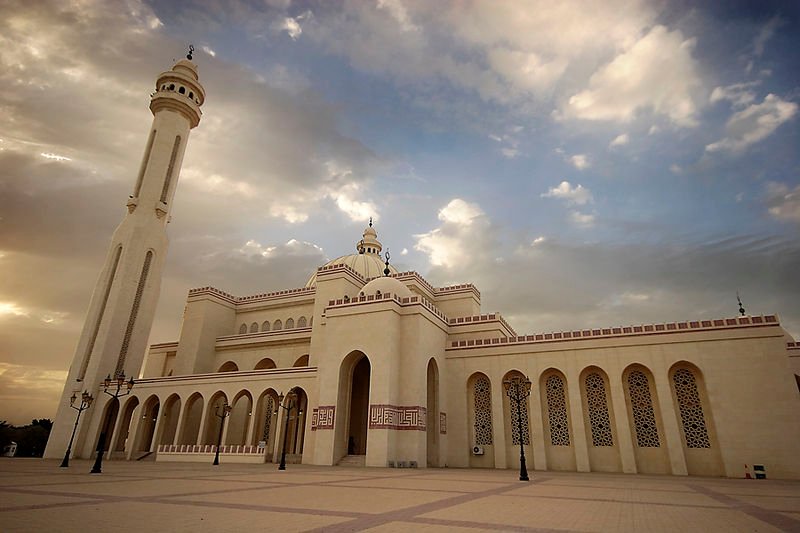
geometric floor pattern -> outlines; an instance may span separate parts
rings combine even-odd
[[[800,481],[731,479],[586,473],[531,472],[531,482],[518,482],[516,470],[418,469],[382,469],[288,465],[286,471],[278,471],[274,465],[199,464],[105,461],[102,474],[90,475],[92,461],[72,460],[69,468],[59,468],[59,461],[0,458],[0,532],[58,531],[67,532],[108,531],[161,532],[356,531],[391,532],[525,531],[736,532],[800,531]]]

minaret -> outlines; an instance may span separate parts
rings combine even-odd
[[[116,376],[122,373],[139,377],[159,295],[163,267],[168,245],[166,227],[190,130],[199,124],[205,92],[198,79],[197,66],[192,61],[191,52],[167,71],[158,76],[149,107],[154,117],[135,184],[127,202],[127,212],[113,235],[106,259],[92,296],[85,322],[68,375],[45,453],[46,458],[61,457],[66,449],[76,414],[69,406],[69,397],[75,392],[88,391],[96,397],[94,404],[81,419],[73,448],[76,456],[89,456],[95,443],[87,441],[88,427],[98,427],[98,420],[109,397],[102,394],[99,385],[107,375]]]

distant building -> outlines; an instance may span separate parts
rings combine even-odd
[[[90,457],[102,432],[111,438],[106,447],[116,457],[134,459],[154,451],[157,461],[208,461],[221,437],[223,462],[276,462],[285,446],[290,462],[384,466],[518,468],[520,441],[531,469],[744,477],[745,465],[764,464],[770,477],[800,478],[800,398],[793,374],[800,374],[800,349],[781,327],[776,315],[755,316],[527,334],[517,333],[500,314],[482,312],[480,291],[470,283],[436,288],[415,272],[397,272],[382,255],[382,245],[371,222],[357,242],[355,252],[322,265],[304,287],[265,294],[235,296],[209,286],[189,291],[179,340],[147,347],[167,244],[165,229],[189,131],[198,124],[205,93],[198,80],[196,66],[187,58],[159,76],[151,102],[154,121],[126,216],[114,235],[106,263],[95,290],[45,456],[59,458],[66,448],[75,414],[68,406],[71,394],[88,389],[97,399],[82,419],[74,449],[77,456]],[[102,379],[124,372],[140,377],[131,394],[118,401],[102,393]],[[516,408],[503,386],[530,378],[530,395]]]

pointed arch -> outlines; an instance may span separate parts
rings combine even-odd
[[[286,321],[285,325],[285,329],[294,329],[294,322],[293,318],[288,318]]]
[[[202,416],[205,400],[201,393],[195,391],[186,401],[183,411],[183,421],[181,425],[178,445],[179,444],[195,445],[200,443],[200,437],[199,433],[202,420]]]
[[[638,472],[662,474],[669,473],[669,458],[666,444],[663,440],[663,425],[661,421],[661,415],[655,388],[655,382],[651,371],[642,364],[636,363],[627,367],[623,373],[623,385],[630,424],[635,458]]]
[[[426,412],[427,416],[426,425],[426,435],[427,465],[430,467],[439,467],[439,375],[439,371],[435,358],[431,357],[428,362],[426,370]]]
[[[255,370],[272,369],[276,368],[275,362],[270,357],[265,357],[256,364],[254,368]]]
[[[669,369],[669,381],[674,403],[676,407],[676,416],[680,430],[687,470],[690,475],[717,476],[725,476],[711,411],[711,407],[702,373],[695,365],[686,361],[678,361]]]
[[[255,408],[254,413],[256,417],[256,422],[251,445],[263,445],[268,462],[271,462],[275,451],[277,423],[278,419],[278,393],[272,388],[268,388],[260,394],[259,398],[255,403]]]
[[[255,333],[259,331],[259,326],[257,322],[252,322],[254,323],[251,323],[249,330],[250,333]]]
[[[338,462],[344,455],[366,455],[369,450],[368,414],[369,410],[372,369],[371,363],[367,355],[359,350],[354,350],[343,359],[339,369],[339,388],[334,428],[335,433],[334,452],[334,462]]]
[[[242,389],[234,398],[231,404],[232,409],[226,422],[227,427],[224,444],[231,445],[243,445],[247,443],[247,434],[249,430],[253,412],[253,401],[252,396],[248,390]]]
[[[231,361],[227,361],[222,365],[219,368],[217,372],[221,373],[222,372],[236,372],[239,370],[238,366],[235,362]]]
[[[181,405],[180,397],[177,393],[173,393],[165,400],[163,410],[163,426],[160,431],[161,434],[157,437],[158,444],[166,445],[170,445],[174,443],[176,434]]]
[[[293,367],[304,367],[308,366],[309,362],[309,356],[310,355],[306,354],[300,357],[294,362]]]
[[[267,320],[265,320],[262,324],[261,331],[264,332],[269,332],[270,330],[270,322]]]
[[[248,331],[247,325],[243,323],[240,327],[239,330],[239,334],[246,334]]]
[[[540,375],[539,383],[542,418],[544,422],[544,433],[545,451],[548,469],[572,471],[577,470],[572,430],[569,409],[567,382],[566,378],[560,370],[553,368],[549,368]]]
[[[131,423],[134,411],[139,405],[139,398],[135,395],[131,395],[124,404],[122,411],[122,417],[117,434],[114,438],[112,451],[117,452],[125,452],[129,450],[132,445],[132,440],[129,441],[129,435]]]
[[[278,319],[274,321],[273,326],[273,330],[276,331],[284,329],[283,328],[282,320]]]
[[[160,411],[160,401],[157,395],[153,394],[143,403],[136,437],[134,451],[139,452],[149,452],[154,450],[154,441],[156,425]]]
[[[596,366],[589,366],[582,371],[579,378],[583,408],[584,423],[590,467],[590,471],[615,472],[622,472],[619,438],[615,434],[616,422],[611,402],[610,385],[608,376],[604,370]]]
[[[228,401],[227,395],[222,391],[218,391],[211,396],[209,403],[209,407],[206,414],[205,429],[201,444],[209,444],[216,445],[218,441],[221,424],[221,418],[217,415],[223,413],[223,407]]]
[[[503,399],[504,427],[506,437],[510,435],[510,439],[506,438],[506,451],[507,464],[513,468],[519,468],[520,464],[519,455],[520,440],[525,448],[525,455],[530,464],[534,464],[531,442],[530,404],[530,395],[523,400],[520,405],[519,415],[517,409],[516,402],[512,402],[504,390]],[[521,371],[515,369],[507,372],[502,379],[502,383],[517,377],[525,381],[526,377]],[[537,393],[532,386],[530,394]],[[523,431],[520,433],[520,423]]]
[[[300,316],[298,319],[297,323],[297,327],[300,328],[306,328],[307,326],[307,320],[305,316]]]

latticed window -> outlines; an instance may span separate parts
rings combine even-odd
[[[285,324],[285,329],[293,329],[294,327],[294,321],[292,318],[288,318]]]
[[[638,447],[660,447],[660,443],[653,406],[648,378],[644,373],[638,370],[634,370],[629,374],[628,379],[629,393],[637,440]]]
[[[710,442],[700,398],[694,374],[688,369],[682,368],[675,371],[673,375],[673,381],[684,431],[685,442],[688,448],[711,448]]]
[[[493,445],[492,428],[491,395],[491,388],[489,380],[486,376],[480,376],[475,380],[473,386],[474,406],[475,414],[474,425],[475,445]]]
[[[570,446],[570,441],[565,394],[563,379],[557,375],[551,375],[546,380],[546,392],[548,411],[551,444],[554,446]]]
[[[259,325],[255,322],[251,324],[250,329],[250,333],[254,333],[259,331]]]
[[[603,378],[597,373],[589,373],[585,379],[585,387],[593,446],[613,446],[613,439],[608,408],[606,390]]]
[[[528,401],[523,392],[522,399],[518,411],[516,401],[513,397],[513,391],[512,393],[512,398],[509,398],[509,404],[511,417],[512,435],[512,445],[520,445],[520,421],[521,419],[522,439],[523,445],[530,445],[529,430]],[[514,385],[512,385],[510,390],[514,390]]]
[[[282,323],[280,319],[276,320],[275,320],[273,324],[273,330],[281,330],[283,327]]]
[[[274,401],[272,397],[268,396],[265,403],[266,405],[265,421],[263,434],[262,439],[265,443],[269,443],[270,427],[272,418],[275,407]]]
[[[303,316],[302,316],[298,319],[297,323],[297,327],[299,328],[303,328],[307,327],[307,321],[305,317]]]
[[[262,323],[262,327],[261,331],[264,332],[269,332],[270,330],[270,323],[269,321],[265,321]]]

